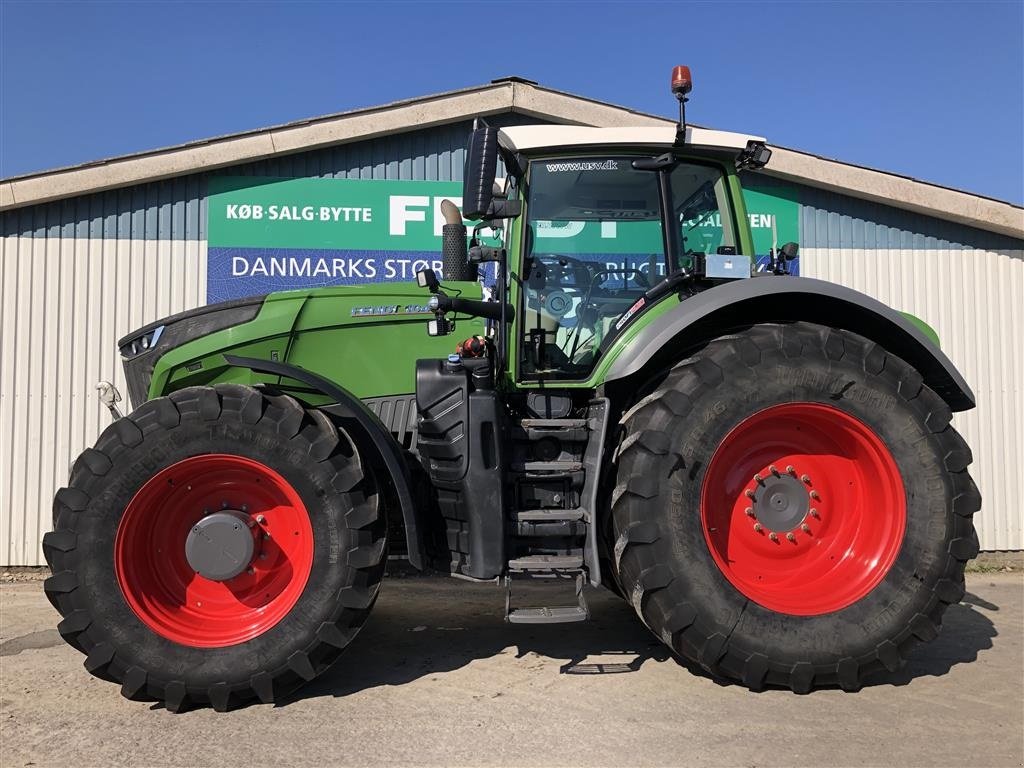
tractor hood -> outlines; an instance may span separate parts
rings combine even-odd
[[[431,340],[426,334],[426,321],[433,316],[427,305],[429,294],[414,283],[379,283],[288,291],[214,304],[180,313],[144,326],[118,341],[132,407],[171,389],[223,379],[225,369],[224,354],[285,362],[337,378],[372,381],[375,368],[390,367],[396,356],[428,356],[436,345],[436,356],[446,356],[453,346],[452,340]],[[481,290],[479,283],[452,283],[464,298],[480,298]],[[466,320],[459,323],[470,334],[482,332],[482,322]],[[401,389],[400,377],[388,375],[388,382]],[[375,383],[373,393],[377,394],[382,383]],[[414,366],[408,362],[410,376]]]
[[[147,394],[155,365],[163,355],[181,345],[222,330],[249,322],[257,316],[265,300],[266,296],[257,296],[204,306],[173,315],[149,324],[127,335],[118,341],[118,346],[123,362],[129,399],[133,407],[137,407],[147,399]]]

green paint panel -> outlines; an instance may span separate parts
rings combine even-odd
[[[430,294],[412,283],[337,287],[270,294],[253,321],[194,340],[164,354],[156,365],[149,393],[151,399],[186,386],[218,382],[259,383],[280,383],[276,377],[233,369],[224,362],[224,354],[285,362],[319,374],[338,383],[360,398],[413,393],[416,359],[447,357],[461,340],[484,332],[484,322],[477,318],[456,318],[456,332],[446,337],[429,337],[426,331],[429,314],[422,311]],[[481,289],[478,283],[451,283],[466,298],[481,298]],[[317,398],[302,397],[311,403]]]

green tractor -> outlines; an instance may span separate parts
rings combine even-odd
[[[767,267],[757,269],[738,171],[765,166],[772,154],[760,138],[687,127],[683,108],[690,86],[688,69],[676,68],[671,83],[681,109],[677,128],[493,127],[478,122],[468,143],[462,211],[446,203],[442,270],[421,270],[414,284],[378,284],[291,291],[203,307],[145,326],[119,342],[133,411],[117,418],[79,458],[54,501],[54,528],[42,541],[51,572],[44,591],[62,616],[59,634],[84,654],[88,672],[121,685],[125,697],[162,700],[170,711],[207,703],[219,711],[253,700],[273,702],[328,668],[356,636],[378,595],[388,553],[404,545],[411,565],[503,587],[510,623],[561,623],[588,619],[584,585],[605,586],[630,603],[646,626],[675,652],[715,675],[754,688],[859,688],[869,673],[899,668],[914,644],[935,638],[944,610],[964,595],[963,567],[979,550],[972,520],[981,498],[967,471],[972,452],[950,424],[952,412],[973,408],[974,397],[925,324],[844,287],[787,274],[797,246],[774,247]],[[614,229],[631,253],[595,259],[587,238],[537,237],[585,226],[597,236]],[[550,584],[548,606],[523,606],[513,588],[527,578]],[[479,222],[469,243],[462,217]]]

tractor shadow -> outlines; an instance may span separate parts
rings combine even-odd
[[[327,695],[341,697],[377,686],[396,686],[462,668],[474,661],[511,653],[518,660],[537,656],[536,667],[548,666],[542,659],[562,661],[558,673],[570,675],[618,674],[636,671],[646,662],[667,662],[672,654],[639,622],[629,606],[609,591],[588,589],[587,596],[592,618],[586,622],[558,625],[510,625],[503,621],[504,589],[491,585],[475,585],[441,577],[386,579],[379,599],[362,631],[332,669],[279,704],[283,706],[302,699]],[[531,604],[543,605],[543,590],[530,601],[531,593],[517,587],[517,595]],[[599,662],[587,661],[602,656]]]
[[[675,664],[702,678],[723,686],[735,686],[732,682],[716,679],[695,665],[675,656],[640,623],[629,604],[606,590],[587,590],[591,620],[569,625],[510,625],[503,622],[503,590],[491,585],[473,585],[444,577],[387,578],[380,598],[363,630],[333,668],[277,705],[283,707],[300,700],[326,696],[341,697],[381,686],[397,686],[462,668],[472,662],[511,652],[517,660],[537,655],[537,674],[550,674],[548,660],[559,660],[559,675],[588,675],[631,674],[646,664]],[[999,611],[998,607],[968,593],[963,603],[948,608],[940,635],[935,641],[915,648],[907,664],[896,673],[881,673],[866,680],[864,686],[905,685],[920,677],[943,676],[956,666],[977,660],[979,652],[991,648],[998,632],[983,611]],[[544,604],[540,593],[533,604]]]
[[[894,673],[880,672],[867,680],[865,686],[889,685],[904,686],[918,678],[945,675],[955,666],[975,661],[980,652],[992,648],[994,639],[999,633],[985,612],[999,612],[998,606],[967,591],[961,603],[949,606],[945,612],[939,636],[931,642],[918,645],[911,653],[904,667]]]

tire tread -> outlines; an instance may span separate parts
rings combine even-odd
[[[101,434],[94,448],[87,449],[76,461],[68,487],[60,489],[54,497],[54,530],[45,534],[42,547],[52,574],[44,583],[44,592],[63,617],[57,629],[64,640],[86,655],[84,666],[92,674],[121,684],[121,694],[132,700],[144,694],[164,702],[167,709],[176,713],[192,705],[209,705],[219,712],[251,698],[267,704],[328,668],[359,630],[376,598],[383,572],[386,543],[386,526],[374,480],[362,466],[359,452],[349,437],[323,411],[305,408],[291,396],[235,384],[186,388],[145,403],[128,416],[118,419]],[[181,679],[163,680],[153,671],[120,661],[116,646],[95,623],[87,601],[79,595],[78,517],[93,501],[83,488],[88,478],[104,476],[126,449],[134,448],[155,429],[170,430],[185,422],[208,422],[224,418],[249,425],[261,424],[281,438],[299,446],[311,461],[331,467],[337,489],[348,494],[350,505],[344,516],[345,525],[359,533],[349,566],[358,573],[353,584],[336,593],[330,621],[310,629],[310,643],[277,666],[253,675],[246,681],[221,681],[201,689],[192,689]]]
[[[915,644],[935,638],[946,606],[959,602],[964,594],[963,572],[966,562],[977,555],[979,542],[970,517],[981,507],[980,493],[967,471],[972,457],[968,445],[950,424],[951,410],[912,367],[877,344],[845,332],[804,323],[756,324],[741,332],[715,339],[662,374],[660,383],[639,388],[646,395],[624,412],[615,464],[619,477],[609,505],[612,524],[613,565],[620,592],[628,597],[645,624],[678,653],[691,659],[713,674],[733,678],[755,691],[772,684],[803,694],[817,687],[837,685],[847,691],[859,690],[867,676],[881,669],[898,670]],[[685,418],[708,390],[720,385],[730,357],[736,365],[750,366],[773,355],[794,359],[812,353],[827,361],[843,360],[853,362],[871,376],[894,376],[898,396],[920,410],[922,422],[943,447],[944,467],[955,489],[951,504],[954,532],[938,577],[934,577],[926,611],[915,614],[905,627],[877,644],[873,653],[859,657],[845,656],[829,666],[799,660],[782,669],[761,652],[741,652],[731,645],[731,633],[723,635],[702,619],[701,606],[682,594],[674,595],[670,581],[652,595],[646,584],[657,561],[657,536],[637,536],[632,532],[658,526],[645,511],[661,492],[650,458],[671,451],[663,438],[650,438],[652,416],[658,411],[670,418]]]

